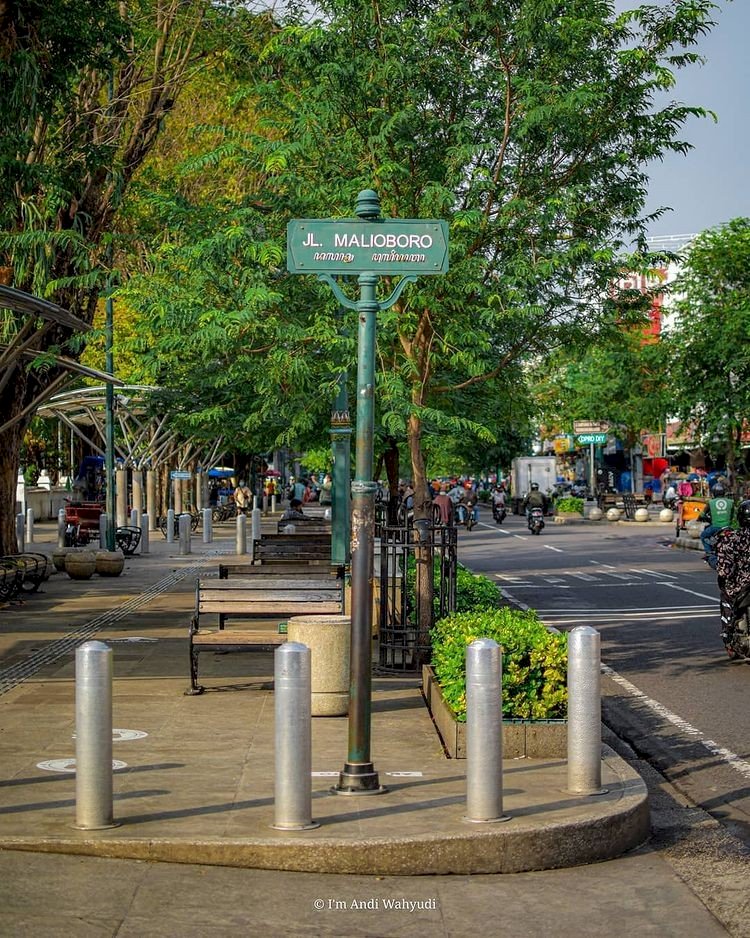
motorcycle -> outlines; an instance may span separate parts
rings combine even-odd
[[[733,603],[722,590],[720,602],[721,628],[721,638],[730,659],[750,659],[750,589],[737,597]]]
[[[544,515],[543,509],[539,507],[533,507],[528,510],[527,525],[532,534],[539,535],[545,525],[543,517]]]
[[[459,503],[456,507],[456,516],[457,524],[465,526],[468,531],[470,531],[476,523],[474,509],[468,509],[466,505]]]
[[[504,505],[493,503],[492,508],[492,512],[494,521],[498,524],[502,524],[507,515],[507,511]]]

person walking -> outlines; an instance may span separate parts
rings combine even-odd
[[[234,492],[234,497],[237,513],[246,515],[252,504],[252,494],[249,488],[246,484],[244,480],[240,481]]]

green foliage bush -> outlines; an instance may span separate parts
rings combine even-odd
[[[503,647],[503,715],[508,718],[545,719],[564,718],[567,713],[567,634],[549,632],[533,611],[522,611],[509,608],[501,608],[467,613],[457,613],[438,621],[432,631],[432,665],[445,699],[459,722],[466,721],[466,685],[465,658],[467,645],[479,638],[492,638]]]
[[[478,493],[478,500],[483,503],[489,503],[490,499],[490,494],[489,490],[484,489],[480,489]]]
[[[492,580],[482,574],[474,574],[462,565],[458,563],[456,577],[456,612],[460,613],[484,610],[497,607],[501,597],[501,590]]]
[[[556,513],[576,513],[583,514],[584,508],[584,502],[582,498],[567,496],[559,499],[555,504],[555,509]]]

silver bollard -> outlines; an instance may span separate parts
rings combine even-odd
[[[268,496],[264,494],[262,498],[262,511],[264,515],[268,514],[269,505],[269,501]]]
[[[182,513],[179,518],[179,554],[186,555],[191,553],[191,515]]]
[[[109,520],[107,513],[102,512],[99,517],[99,539],[100,547],[103,551],[107,546],[107,535]]]
[[[132,508],[130,514],[130,525],[134,527],[139,527],[139,512],[137,508]]]
[[[271,494],[271,512],[272,514],[276,513],[277,507],[277,499],[275,494]]]
[[[29,544],[34,543],[34,513],[33,508],[28,507],[26,513],[26,539]]]
[[[251,519],[251,538],[254,543],[261,539],[261,530],[262,518],[260,509],[257,507],[253,509]]]
[[[113,816],[112,717],[112,680],[113,676],[112,649],[100,641],[88,641],[76,650],[75,706],[76,715],[76,828],[85,830],[100,829],[116,826]]]
[[[175,511],[171,508],[167,510],[167,533],[166,540],[168,544],[172,544],[174,541],[174,533]]]
[[[247,517],[243,514],[239,514],[236,519],[236,553],[239,555],[243,555],[247,553]]]
[[[66,546],[65,541],[66,520],[65,515],[65,508],[58,509],[57,524],[57,546],[60,550]]]
[[[148,555],[150,552],[150,540],[149,536],[150,528],[150,518],[148,513],[143,513],[141,516],[141,534],[140,549],[141,555]]]
[[[212,511],[209,507],[202,509],[202,539],[204,544],[212,543],[213,538],[212,525]]]
[[[311,777],[312,755],[311,728],[311,652],[307,646],[296,642],[288,642],[276,650],[274,657],[275,760],[274,787],[274,819],[273,828],[283,830],[305,830],[319,827],[318,823],[312,820],[312,794]]]
[[[568,790],[573,793],[594,795],[606,793],[601,786],[601,717],[600,634],[591,626],[579,626],[570,631],[568,637]]]
[[[466,774],[467,792],[465,820],[475,823],[487,823],[508,820],[503,814],[502,744],[502,649],[493,639],[481,638],[471,643],[466,650],[466,689],[467,711],[466,744]]]
[[[25,517],[23,513],[16,514],[16,536],[18,552],[22,553],[25,549]]]
[[[259,508],[259,500],[257,495],[253,495],[253,502],[252,509],[254,510]]]

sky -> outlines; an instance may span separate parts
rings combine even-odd
[[[698,50],[707,60],[704,66],[693,66],[678,73],[678,82],[672,97],[687,104],[703,106],[717,113],[718,124],[709,119],[692,120],[686,125],[683,135],[695,148],[686,156],[670,153],[662,163],[650,164],[651,183],[647,207],[649,211],[665,204],[674,208],[651,226],[648,233],[651,237],[695,233],[739,216],[750,216],[750,56],[747,49],[750,36],[750,0],[718,0],[717,26],[699,43]]]

